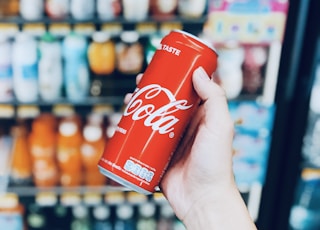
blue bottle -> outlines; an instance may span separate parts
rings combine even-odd
[[[300,180],[296,191],[296,195],[295,202],[291,210],[289,221],[290,229],[295,230],[320,230],[320,169],[313,169],[305,168],[302,173],[302,176]]]
[[[86,38],[80,35],[72,33],[65,37],[62,44],[63,48],[64,68],[64,76],[66,95],[67,99],[71,101],[80,101],[86,99],[89,93],[90,82],[88,61],[86,56],[87,52],[88,44]]]

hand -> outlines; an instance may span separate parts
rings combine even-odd
[[[211,80],[202,67],[198,67],[195,71],[192,77],[194,88],[202,101],[196,113],[193,117],[189,125],[185,135],[175,154],[169,167],[161,182],[160,187],[174,210],[177,217],[190,229],[212,229],[216,227],[219,229],[255,229],[244,203],[237,189],[234,179],[232,167],[232,144],[234,132],[234,124],[228,111],[228,107],[226,97],[224,91],[216,84]],[[124,101],[128,102],[131,96],[129,93]],[[140,80],[142,75],[137,76],[137,84]]]

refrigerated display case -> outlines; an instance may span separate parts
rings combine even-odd
[[[315,85],[320,54],[319,31],[319,15],[320,1],[308,0],[310,1],[290,1],[290,5],[279,70],[279,80],[276,97],[278,113],[276,115],[270,155],[268,173],[265,187],[262,196],[261,212],[259,217],[258,226],[268,229],[289,229],[290,212],[294,206],[300,203],[303,205],[309,204],[313,210],[313,206],[317,206],[317,189],[319,189],[316,181],[317,175],[316,171],[310,171],[311,164],[307,164],[304,153],[307,146],[311,147],[310,143],[307,144],[308,124],[313,113],[310,108],[310,101],[312,89]],[[291,222],[294,217],[296,229],[317,229],[319,228],[297,226],[299,222],[303,225],[302,221],[305,216],[306,223],[308,214],[305,210],[300,209],[301,213],[298,212],[291,214]],[[319,96],[311,100],[319,105]],[[315,212],[317,216],[320,213]]]
[[[220,58],[225,60],[216,77],[223,85],[231,88],[228,95],[230,111],[236,123],[234,170],[237,183],[252,217],[260,228],[267,228],[278,219],[273,215],[278,205],[277,201],[279,194],[284,156],[282,152],[286,138],[286,131],[289,125],[286,121],[294,95],[293,90],[296,80],[295,68],[298,68],[301,40],[303,34],[307,1],[292,3],[285,0],[261,0],[231,1],[213,0],[207,2],[207,11],[197,18],[176,15],[170,18],[154,18],[150,16],[146,21],[128,21],[118,15],[111,20],[96,18],[80,21],[68,16],[58,19],[47,16],[35,21],[28,21],[18,16],[1,19],[0,32],[12,36],[20,29],[37,36],[47,30],[60,38],[64,37],[72,31],[88,37],[96,30],[108,31],[118,42],[122,30],[137,30],[142,37],[142,43],[147,45],[147,38],[158,31],[167,31],[171,29],[182,29],[205,38],[214,43],[220,53]],[[124,93],[134,89],[134,79],[116,72],[113,76],[103,77],[91,73],[90,97],[80,101],[70,101],[64,97],[54,102],[39,100],[33,103],[24,104],[16,100],[0,104],[3,117],[0,122],[3,127],[2,133],[8,133],[8,129],[14,124],[13,120],[25,118],[28,125],[43,112],[52,112],[59,118],[76,113],[85,117],[90,111],[101,112],[108,117],[110,126],[116,125],[118,119]],[[33,203],[55,207],[60,212],[60,204],[70,207],[83,203],[89,206],[104,203],[111,204],[111,212],[114,217],[116,206],[127,201],[130,196],[126,189],[112,186],[93,187],[89,186],[81,186],[73,188],[59,187],[41,189],[29,186],[11,186],[8,191],[18,194],[27,205],[26,215],[54,212],[48,208],[34,207]],[[71,208],[67,208],[65,217],[72,218]],[[154,201],[154,196],[146,199]],[[140,200],[136,194],[134,200]]]

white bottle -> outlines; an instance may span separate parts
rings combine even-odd
[[[12,74],[11,55],[11,50],[12,48],[8,38],[1,34],[0,35],[0,101],[3,102],[11,100],[13,97],[13,83]]]
[[[149,0],[134,0],[136,1],[128,0],[123,0],[123,15],[126,20],[133,21],[141,21],[146,19],[148,15],[149,11]]]
[[[70,7],[70,12],[73,18],[77,20],[88,20],[93,18],[95,10],[95,1],[89,0],[71,0]]]
[[[14,88],[14,92],[17,99],[21,102],[27,103],[36,101],[38,97],[38,84],[37,49],[37,43],[35,39],[31,36],[25,33],[21,32],[15,37],[15,41],[13,45],[12,54],[13,78]]]
[[[54,38],[51,34],[48,33],[44,35],[39,43],[40,57],[38,69],[39,71],[39,92],[42,99],[46,101],[51,101],[59,99],[61,97],[61,93],[63,81],[62,64],[62,56],[61,45],[59,41]]]
[[[21,0],[20,3],[20,13],[23,18],[27,20],[38,20],[42,18],[44,11],[44,0]]]
[[[221,81],[223,87],[226,93],[227,99],[233,99],[240,95],[243,85],[243,75],[241,67],[244,60],[244,51],[243,47],[239,47],[230,47],[219,50],[219,54],[218,67],[217,72]]]

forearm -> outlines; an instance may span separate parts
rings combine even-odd
[[[186,216],[183,221],[188,230],[218,229],[231,230],[235,229],[252,230],[256,229],[254,224],[240,195],[236,188],[231,188],[221,194],[221,196],[211,196],[209,195],[204,197],[195,204],[193,208],[191,208]]]

